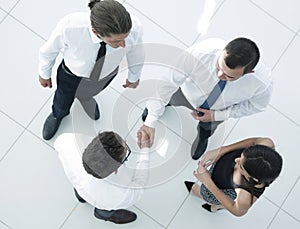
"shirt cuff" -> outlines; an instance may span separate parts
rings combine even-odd
[[[128,72],[128,80],[130,83],[134,83],[138,81],[140,79],[141,73],[141,69],[138,71],[134,71],[131,69],[129,69]]]
[[[229,117],[229,112],[226,110],[220,110],[222,111],[218,110],[215,110],[214,113],[214,117],[215,121],[223,121],[228,119]]]
[[[146,147],[145,147],[141,149],[140,154],[138,158],[139,161],[148,161],[149,159],[150,148]]]
[[[158,119],[157,117],[148,113],[146,120],[145,119],[144,125],[149,126],[147,127],[155,128],[155,125]]]

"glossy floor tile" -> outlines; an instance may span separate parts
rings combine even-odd
[[[132,15],[137,16],[143,24],[146,53],[146,59],[140,84],[137,89],[124,89],[121,85],[125,82],[128,67],[125,60],[121,63],[118,75],[105,91],[95,97],[100,107],[101,119],[94,122],[86,115],[78,101],[73,104],[70,115],[64,119],[58,132],[51,141],[44,141],[41,136],[43,123],[50,112],[56,83],[56,68],[61,59],[61,55],[53,70],[53,89],[45,89],[40,86],[38,80],[38,49],[48,38],[59,19],[68,13],[78,11],[88,11],[87,4],[88,0],[43,1],[25,0],[0,0],[0,53],[1,73],[0,96],[0,124],[1,128],[0,161],[0,229],[73,229],[120,228],[120,225],[95,219],[92,205],[79,203],[74,196],[72,187],[66,177],[53,146],[54,140],[61,134],[67,132],[77,132],[92,136],[100,131],[114,130],[124,137],[132,150],[132,155],[129,161],[125,163],[124,168],[133,171],[139,150],[136,144],[136,132],[143,123],[140,118],[148,98],[154,97],[155,87],[163,80],[169,77],[169,71],[173,66],[174,57],[181,51],[196,42],[215,37],[228,40],[238,36],[246,36],[257,42],[261,52],[261,60],[271,68],[274,81],[273,96],[269,107],[264,112],[239,119],[231,119],[222,124],[208,143],[208,150],[249,137],[267,136],[273,139],[277,149],[284,161],[282,174],[243,217],[235,217],[225,210],[212,214],[201,208],[204,201],[188,193],[184,184],[184,180],[197,181],[192,172],[197,168],[197,162],[190,158],[190,149],[196,135],[196,121],[192,118],[189,110],[183,107],[168,107],[157,126],[155,143],[150,152],[149,182],[140,201],[130,208],[139,216],[134,223],[121,226],[123,228],[168,229],[197,228],[266,228],[270,229],[293,228],[300,228],[299,200],[300,184],[299,154],[300,118],[298,52],[300,45],[300,2],[296,0],[277,1],[265,0],[204,0],[170,1],[120,0]]]

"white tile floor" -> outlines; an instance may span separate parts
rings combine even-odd
[[[200,200],[186,192],[183,181],[193,179],[192,172],[197,162],[190,160],[189,152],[190,146],[196,133],[195,123],[184,108],[168,108],[157,130],[157,137],[153,159],[156,164],[152,167],[154,175],[153,184],[161,183],[146,189],[141,201],[131,208],[139,215],[136,222],[123,226],[125,228],[159,229],[164,228],[176,229],[187,228],[269,228],[273,229],[290,228],[300,228],[299,200],[300,186],[300,178],[298,143],[300,139],[300,112],[299,91],[296,86],[300,84],[299,70],[300,30],[300,2],[296,0],[275,1],[269,0],[188,0],[184,1],[164,0],[127,0],[121,1],[130,12],[139,17],[144,26],[145,42],[185,48],[200,40],[211,37],[218,37],[229,40],[238,36],[246,36],[255,40],[261,49],[262,60],[272,68],[275,85],[271,104],[265,112],[238,120],[230,120],[223,125],[209,143],[209,148],[218,147],[222,142],[229,143],[249,136],[268,136],[273,138],[284,159],[284,168],[280,177],[244,217],[236,218],[224,210],[212,215],[202,209]],[[40,88],[37,78],[38,48],[45,42],[58,19],[69,12],[78,11],[87,11],[86,0],[59,0],[45,1],[23,0],[0,0],[0,56],[1,70],[0,103],[0,229],[44,229],[118,228],[114,224],[98,220],[93,217],[93,208],[86,204],[79,204],[73,196],[72,188],[65,176],[53,146],[53,140],[46,142],[41,139],[41,130],[44,119],[49,114],[54,90]],[[77,131],[92,135],[100,130],[111,129],[117,131],[124,136],[135,151],[135,133],[141,122],[139,117],[145,102],[145,98],[152,95],[149,86],[150,79],[161,76],[162,67],[152,63],[145,65],[143,73],[143,81],[137,90],[124,90],[121,85],[126,72],[121,72],[113,83],[97,97],[102,113],[102,118],[95,122],[89,120],[78,103],[74,104],[71,115],[63,120],[59,133]],[[171,161],[175,153],[180,161]]]

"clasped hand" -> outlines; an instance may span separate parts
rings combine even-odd
[[[211,178],[211,177],[207,170],[204,166],[201,165],[201,161],[199,161],[198,164],[198,166],[196,170],[194,170],[193,175],[203,184],[205,184],[207,180]]]
[[[146,131],[140,129],[137,133],[137,143],[140,149],[145,148],[150,148],[151,144],[150,146],[150,137],[147,133]]]
[[[139,84],[139,80],[135,81],[137,82],[132,83],[127,80],[129,79],[126,79],[126,83],[124,84],[123,85],[124,88],[137,88],[137,87]]]
[[[198,107],[196,107],[194,111],[190,114],[194,117],[193,118],[199,121],[206,122],[211,122],[215,121],[214,116],[214,111],[212,110],[203,109]],[[203,113],[203,115],[201,116],[199,116],[197,111],[199,111]]]

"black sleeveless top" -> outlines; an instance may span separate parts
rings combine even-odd
[[[240,186],[234,183],[233,180],[233,175],[235,163],[235,159],[241,156],[242,153],[244,149],[239,149],[226,154],[219,159],[215,164],[214,171],[213,169],[212,179],[215,183],[219,189],[230,189],[241,188],[251,193],[256,197],[259,198],[263,193],[265,189],[265,187],[261,188],[251,187]]]

